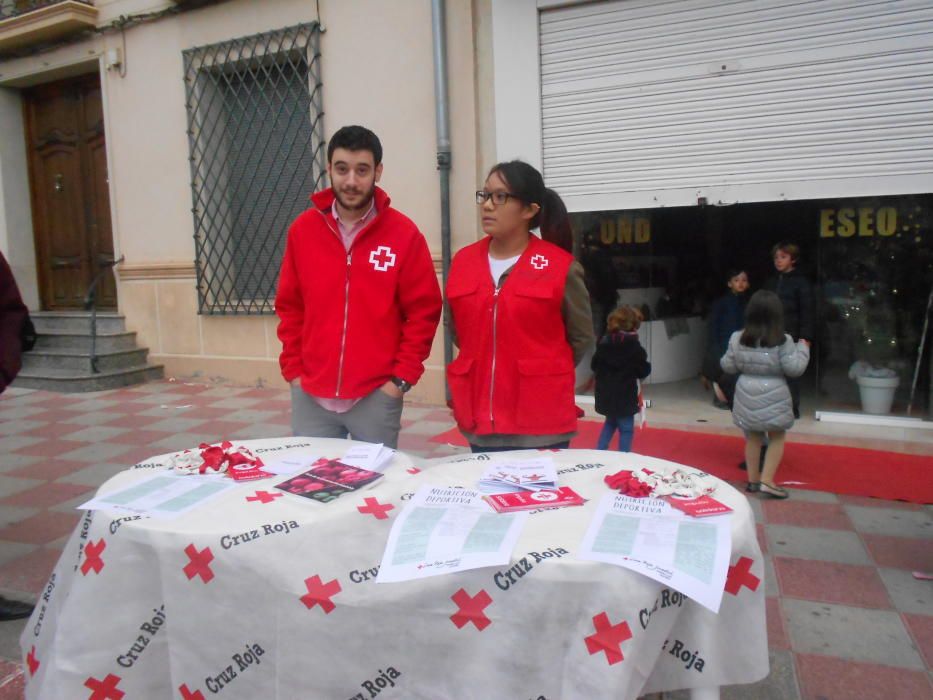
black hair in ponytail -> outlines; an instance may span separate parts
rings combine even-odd
[[[541,173],[529,164],[519,160],[515,160],[496,164],[490,169],[489,174],[497,173],[506,183],[515,197],[528,204],[535,203],[541,208],[531,221],[531,228],[539,227],[542,239],[562,248],[568,252],[572,252],[573,244],[573,232],[566,206],[558,194],[545,186]]]

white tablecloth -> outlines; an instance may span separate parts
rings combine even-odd
[[[584,506],[531,513],[509,565],[401,583],[378,584],[373,581],[394,519],[420,484],[474,487],[488,457],[481,454],[419,464],[399,452],[379,485],[323,505],[287,495],[270,500],[256,496],[285,477],[243,483],[199,509],[173,520],[131,519],[101,511],[87,513],[70,539],[21,638],[29,698],[201,698],[366,699],[633,698],[647,692],[754,682],[768,673],[763,564],[750,507],[743,496],[720,480],[714,497],[734,508],[730,575],[718,616],[661,584],[626,569],[574,557],[597,502],[608,491],[602,477],[625,467],[669,468],[671,464],[633,454],[568,450],[553,453],[561,482],[591,501]],[[262,456],[304,453],[339,458],[353,442],[292,438],[245,442]],[[125,487],[168,463],[163,455],[116,476],[101,487],[101,493]]]

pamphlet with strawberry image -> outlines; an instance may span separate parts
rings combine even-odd
[[[318,459],[308,470],[275,485],[276,488],[290,494],[325,503],[332,501],[344,494],[365,488],[384,475],[379,473],[342,463],[338,460]]]

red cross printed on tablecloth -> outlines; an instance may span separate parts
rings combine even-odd
[[[254,496],[245,497],[247,502],[260,502],[264,504],[270,503],[275,499],[284,495],[281,493],[271,493],[263,490],[261,491],[256,491]]]
[[[549,264],[549,260],[541,254],[536,254],[530,259],[531,264],[536,270],[540,270],[546,268]]]
[[[95,573],[99,573],[105,565],[100,556],[106,547],[105,541],[101,538],[96,543],[92,542],[88,542],[84,549],[85,559],[81,566],[81,573],[86,576],[92,568]]]
[[[179,688],[183,700],[204,700],[204,696],[199,689],[194,691],[189,690],[186,684],[182,684]]]
[[[342,589],[337,579],[332,580],[324,585],[319,575],[315,575],[305,580],[305,584],[308,590],[307,594],[299,598],[309,610],[319,604],[327,615],[336,608],[335,604],[331,600],[332,597],[341,592]]]
[[[737,596],[743,585],[752,591],[756,591],[760,583],[760,578],[752,574],[750,570],[753,563],[753,559],[746,557],[740,557],[736,564],[729,567],[727,578],[724,591]]]
[[[197,575],[199,575],[204,583],[207,583],[213,579],[214,575],[209,565],[214,558],[209,546],[199,552],[193,543],[187,546],[184,551],[188,555],[190,562],[182,568],[189,581]]]
[[[469,622],[473,622],[477,629],[481,631],[491,624],[491,620],[487,617],[483,611],[492,601],[488,593],[483,589],[472,598],[462,587],[450,598],[459,606],[459,611],[449,617],[460,630]]]
[[[416,467],[412,467],[405,470],[410,474],[415,474],[420,473],[420,469]]]
[[[37,658],[35,654],[35,646],[32,646],[26,658],[26,662],[29,670],[30,676],[34,676],[40,665],[40,663]]]
[[[391,267],[395,265],[396,260],[396,256],[388,246],[379,246],[371,252],[369,257],[369,261],[377,271],[386,271]]]
[[[603,612],[593,617],[593,622],[596,632],[585,638],[586,647],[591,655],[596,654],[601,651],[605,652],[607,661],[611,665],[622,661],[624,657],[621,649],[621,644],[632,637],[628,623],[624,620],[616,625],[611,625],[607,614]]]
[[[120,700],[124,697],[125,693],[116,687],[119,683],[121,679],[117,676],[112,674],[108,674],[103,681],[90,677],[85,681],[84,686],[93,691],[87,700]]]
[[[388,519],[387,511],[394,509],[394,505],[390,504],[380,504],[376,498],[370,497],[364,498],[365,506],[358,506],[357,509],[361,514],[371,514],[378,520]]]

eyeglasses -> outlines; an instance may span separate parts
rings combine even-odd
[[[511,193],[499,191],[491,192],[484,190],[479,190],[475,192],[476,203],[481,206],[491,199],[496,206],[504,205],[508,202],[510,198],[521,201],[519,197]]]

